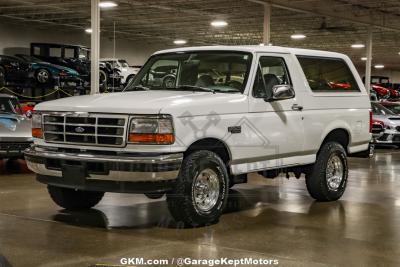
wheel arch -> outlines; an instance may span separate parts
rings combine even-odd
[[[229,164],[232,158],[231,152],[227,144],[223,141],[219,139],[215,138],[202,138],[204,139],[197,140],[190,145],[184,153],[185,156],[194,151],[199,150],[208,150],[213,152],[220,156],[223,161],[227,166]]]
[[[322,146],[326,143],[331,141],[335,141],[342,145],[346,152],[348,152],[348,149],[351,139],[350,131],[344,128],[337,128],[332,130],[326,134],[320,146],[319,150],[320,150]]]

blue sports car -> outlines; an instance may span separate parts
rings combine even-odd
[[[36,82],[40,85],[58,85],[57,81],[59,80],[61,84],[64,83],[73,83],[77,86],[82,84],[82,80],[79,73],[75,70],[66,67],[45,62],[33,56],[18,54],[15,57],[29,64],[29,74],[30,78],[34,78]]]

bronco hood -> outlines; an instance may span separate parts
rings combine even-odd
[[[156,114],[160,113],[169,114],[177,116],[187,116],[188,112],[192,115],[206,115],[212,113],[224,114],[242,112],[247,112],[247,96],[240,94],[232,94],[204,92],[195,92],[189,91],[185,92],[179,91],[137,91],[133,92],[129,92],[102,94],[71,97],[42,103],[36,106],[34,110],[43,111],[56,111],[79,112],[111,113],[128,114]]]

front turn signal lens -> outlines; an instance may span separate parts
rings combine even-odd
[[[41,128],[32,128],[32,137],[42,139],[43,137],[43,133]]]
[[[158,144],[169,145],[174,143],[175,139],[173,134],[146,134],[130,133],[129,136],[128,140],[130,143],[145,144]]]

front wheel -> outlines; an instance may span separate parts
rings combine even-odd
[[[319,201],[331,201],[338,200],[343,194],[347,185],[348,171],[347,159],[345,150],[339,143],[333,142],[329,142],[324,144],[317,156],[317,161],[306,175],[306,185],[308,191],[313,198]]]
[[[218,155],[210,151],[203,150],[193,152],[186,157],[183,162],[180,173],[173,190],[167,193],[167,201],[169,209],[172,215],[177,222],[183,222],[185,226],[196,227],[214,223],[219,219],[226,205],[229,188],[229,179],[226,167],[224,163]]]
[[[48,185],[48,191],[53,201],[59,206],[65,209],[70,210],[76,210],[89,209],[93,207],[99,203],[104,196],[104,192],[88,191],[74,190],[74,189],[58,187],[54,186]]]

